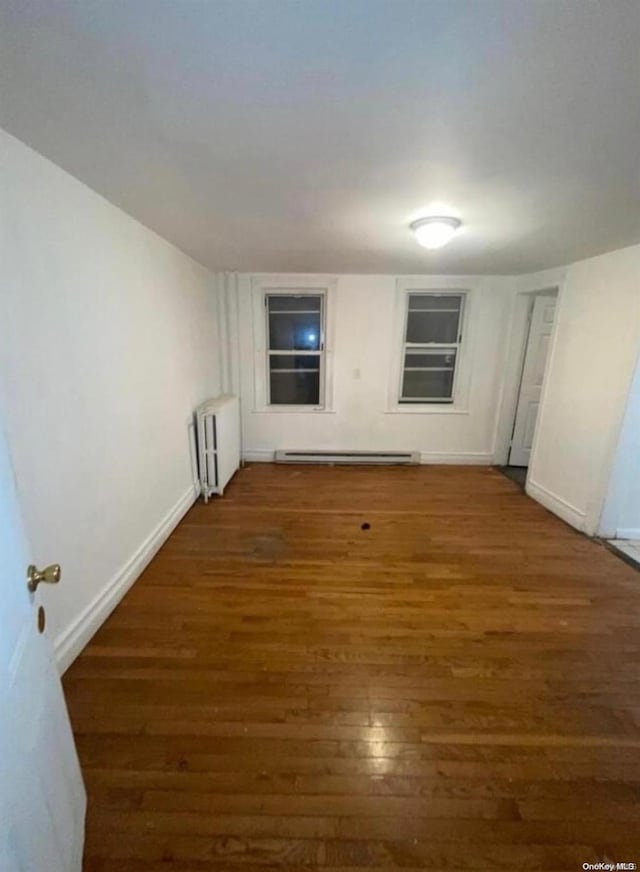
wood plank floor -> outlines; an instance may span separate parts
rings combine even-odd
[[[222,500],[194,506],[133,589],[64,677],[64,683],[90,799],[85,872],[199,872],[211,869],[431,869],[579,870],[586,861],[640,862],[640,574],[606,549],[575,532],[528,498],[497,470],[470,467],[334,468],[253,465],[238,473]]]

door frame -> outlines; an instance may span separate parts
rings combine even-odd
[[[530,294],[530,302],[528,310],[527,325],[526,334],[522,351],[522,358],[518,383],[518,389],[514,414],[513,423],[511,431],[506,464],[510,466],[511,455],[515,436],[521,397],[522,393],[522,388],[530,342],[532,337],[531,330],[533,323],[536,302],[540,298],[553,298],[557,308],[557,291],[543,291]],[[549,360],[551,345],[550,342],[548,347],[543,375],[543,384]],[[530,463],[524,464],[514,464],[514,466],[519,466],[528,470]],[[555,323],[555,311],[551,331],[553,331],[553,323]],[[537,414],[536,416],[536,428],[537,426]]]
[[[530,318],[535,296],[556,294],[556,314],[551,335],[550,348],[547,364],[547,369],[552,356],[563,286],[564,270],[554,270],[537,280],[535,276],[526,278],[532,280],[524,287],[520,288],[514,292],[508,330],[507,348],[504,361],[504,374],[502,392],[496,424],[493,461],[495,465],[502,466],[507,465],[516,415],[525,356],[528,342]],[[530,464],[527,470],[531,468],[535,450],[535,440]],[[539,416],[544,402],[544,383]]]

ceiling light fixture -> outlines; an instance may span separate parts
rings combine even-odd
[[[440,248],[449,242],[453,236],[460,227],[462,222],[458,218],[450,217],[435,216],[422,218],[413,222],[410,226],[414,233],[419,244],[428,249],[432,250]]]

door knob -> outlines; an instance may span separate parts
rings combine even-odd
[[[28,586],[29,591],[33,593],[41,582],[52,584],[56,584],[60,581],[61,575],[61,568],[59,564],[53,564],[40,571],[35,565],[30,565],[27,570]]]

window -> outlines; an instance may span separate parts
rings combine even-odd
[[[272,415],[279,413],[287,415],[295,413],[306,415],[334,414],[332,402],[333,394],[333,346],[336,279],[332,276],[255,275],[251,277],[251,299],[253,330],[253,348],[254,412]]]
[[[267,347],[268,405],[287,405],[320,406],[324,388],[324,294],[265,294]]]
[[[442,404],[453,403],[456,371],[462,336],[462,321],[465,295],[461,293],[408,293],[407,298],[400,394],[399,402],[403,404],[417,403]]]

